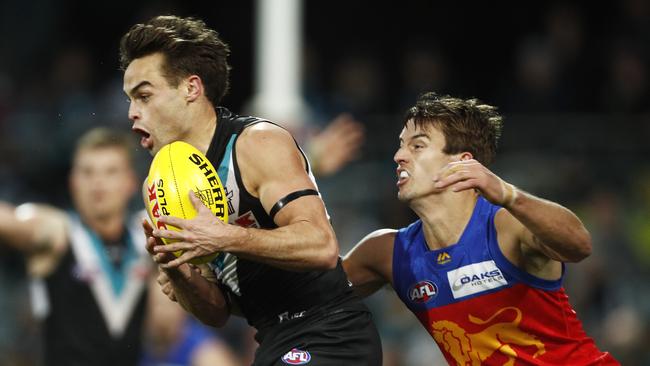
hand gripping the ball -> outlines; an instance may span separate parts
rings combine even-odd
[[[184,219],[193,219],[197,213],[196,206],[192,201],[196,194],[215,216],[224,222],[228,221],[227,201],[224,189],[216,170],[205,156],[192,145],[181,141],[175,141],[163,147],[156,155],[151,164],[148,176],[143,187],[143,194],[146,208],[153,227],[162,231],[178,229],[173,226],[168,226],[162,218],[168,216],[173,216]],[[191,263],[196,265],[210,262],[219,254],[214,252],[213,255],[193,258]],[[160,237],[163,244],[172,244],[175,240],[168,237]],[[174,255],[181,256],[183,251],[175,251]],[[187,191],[194,191],[192,195],[187,195]],[[200,208],[206,209],[202,204]]]
[[[158,264],[165,264],[175,258],[174,254],[168,253],[156,253],[155,247],[165,245],[160,238],[154,236],[153,234],[154,230],[152,225],[147,219],[143,219],[142,224],[143,229],[146,237],[146,249],[151,256],[154,261]]]
[[[448,163],[434,178],[435,187],[441,189],[450,187],[452,191],[457,192],[472,189],[478,190],[483,197],[492,203],[506,208],[512,205],[515,201],[517,197],[517,189],[511,184],[507,183],[479,162],[473,159]]]
[[[195,195],[191,190],[189,193],[192,204],[198,213],[193,219],[183,219],[171,216],[161,216],[159,222],[176,227],[178,231],[173,230],[153,229],[152,236],[161,239],[170,239],[175,241],[165,245],[158,245],[153,248],[155,253],[166,254],[181,251],[182,253],[179,257],[161,265],[164,268],[172,268],[195,259],[212,255],[221,251],[226,243],[232,242],[234,232],[238,227],[221,222]]]

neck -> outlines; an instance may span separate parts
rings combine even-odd
[[[204,154],[206,154],[211,142],[216,129],[217,121],[217,116],[215,108],[213,108],[211,104],[205,102],[205,105],[200,108],[197,113],[190,117],[190,121],[195,121],[187,137],[183,140],[195,147]]]
[[[103,241],[116,241],[120,239],[124,232],[124,215],[112,215],[105,217],[83,217],[84,223],[100,237]]]
[[[430,249],[438,249],[447,247],[458,242],[471,217],[479,195],[472,190],[459,192],[453,192],[449,189],[444,192],[429,196],[417,202],[411,202],[410,206],[422,221],[425,238]]]

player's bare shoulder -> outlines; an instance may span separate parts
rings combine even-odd
[[[243,130],[237,141],[238,157],[241,149],[244,156],[248,152],[262,151],[271,150],[284,147],[284,143],[289,145],[285,146],[293,148],[295,144],[291,135],[286,129],[272,123],[266,122],[259,122]],[[254,154],[263,159],[263,154]]]
[[[308,179],[305,169],[306,163],[299,150],[294,139],[288,131],[281,127],[267,122],[261,122],[246,128],[238,138],[236,144],[236,156],[244,185],[255,196],[261,184],[267,183],[270,177],[286,179],[300,177]]]
[[[500,248],[505,257],[512,263],[516,265],[521,265],[522,258],[522,254],[520,237],[524,229],[523,225],[509,212],[504,208],[500,208],[495,215],[494,223],[497,234],[497,241]]]

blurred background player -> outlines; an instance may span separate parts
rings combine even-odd
[[[155,269],[144,248],[145,243],[140,224],[144,212],[129,213],[129,204],[137,184],[132,164],[134,145],[130,136],[107,128],[94,128],[77,141],[69,183],[75,210],[67,211],[52,206],[28,203],[16,207],[0,201],[0,240],[25,254],[29,274],[32,278],[32,299],[36,316],[44,317],[43,340],[43,361],[47,365],[137,365],[139,360],[148,365],[161,365],[163,360],[178,361],[188,365],[204,365],[208,362],[221,365],[238,365],[237,361],[223,342],[217,342],[215,334],[196,322],[157,291],[149,292],[148,288],[154,281]],[[143,319],[149,318],[148,331],[144,331]],[[160,345],[165,345],[165,353],[160,354]],[[142,349],[143,338],[147,347]]]
[[[522,364],[619,365],[608,353],[598,350],[593,340],[586,335],[563,289],[564,262],[579,262],[591,254],[591,237],[576,215],[558,204],[538,198],[507,183],[485,167],[493,161],[502,125],[502,118],[494,107],[473,99],[466,100],[428,93],[420,97],[403,119],[404,127],[399,138],[400,146],[395,155],[398,198],[418,214],[419,220],[400,230],[378,230],[364,238],[344,259],[344,266],[351,282],[360,293],[367,295],[388,283],[434,339],[450,364],[518,365]]]
[[[44,317],[44,362],[48,365],[136,365],[139,358],[147,291],[153,267],[144,247],[144,239],[140,227],[141,215],[130,215],[128,209],[129,201],[138,189],[131,161],[133,148],[130,138],[118,132],[98,127],[83,135],[77,143],[69,180],[70,191],[74,205],[74,211],[67,211],[47,205],[26,204],[16,207],[3,202],[0,208],[0,238],[9,245],[25,253],[30,276],[38,281],[35,301]]]

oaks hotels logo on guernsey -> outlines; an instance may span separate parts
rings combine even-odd
[[[432,282],[427,280],[423,280],[414,284],[409,288],[408,293],[409,298],[412,302],[420,304],[421,303],[425,303],[437,296],[438,292],[437,286]]]
[[[309,352],[300,350],[295,348],[285,354],[281,359],[285,364],[294,365],[303,365],[309,363],[311,360],[311,356]]]
[[[493,289],[507,285],[507,282],[502,272],[496,265],[494,261],[491,260],[469,265],[447,272],[448,281],[455,299],[466,296]]]

